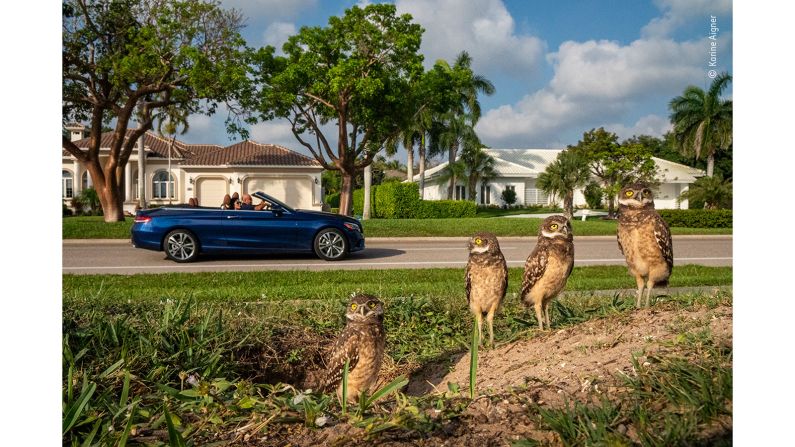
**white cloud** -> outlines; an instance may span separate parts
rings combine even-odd
[[[667,36],[677,28],[693,20],[705,20],[705,35],[708,22],[709,15],[713,15],[717,16],[729,14],[732,8],[731,0],[658,0],[654,2],[660,10],[664,12],[663,16],[652,19],[642,30],[643,37],[658,37]]]
[[[459,52],[466,49],[473,58],[473,67],[477,73],[492,74],[505,71],[520,78],[537,69],[545,48],[544,42],[538,37],[516,33],[514,20],[501,0],[488,0],[484,1],[470,0],[396,0],[396,6],[399,13],[409,13],[425,30],[423,35],[421,52],[426,56],[426,64],[430,66],[440,58],[452,62]]]
[[[705,63],[707,45],[702,42],[676,42],[665,39],[646,40],[641,38],[625,46],[613,41],[589,41],[581,43],[569,41],[562,43],[557,53],[549,54],[548,59],[554,64],[555,74],[549,85],[554,92],[576,98],[598,98],[614,101],[622,101],[652,91],[669,90],[673,88],[679,88],[682,84],[704,74],[704,70],[699,67]]]
[[[289,37],[296,34],[297,30],[294,23],[280,22],[275,22],[270,24],[263,33],[263,41],[264,45],[272,45],[277,49],[277,53],[281,54],[282,45],[286,42]]]
[[[672,126],[668,118],[653,114],[641,117],[633,126],[628,127],[620,123],[608,124],[603,126],[605,129],[618,135],[621,140],[626,139],[636,135],[647,135],[659,137],[671,130]]]
[[[631,128],[617,126],[622,117],[642,100],[652,97],[673,96],[680,93],[686,85],[695,83],[705,77],[705,45],[699,41],[677,42],[667,39],[639,39],[625,46],[611,41],[564,42],[557,51],[546,56],[554,69],[553,78],[545,88],[526,95],[514,105],[506,105],[487,111],[476,128],[485,144],[495,147],[532,147],[559,146],[573,130],[578,133],[614,122],[615,129],[629,132],[633,129],[642,129],[659,134],[663,126],[661,122],[650,117],[644,117]]]

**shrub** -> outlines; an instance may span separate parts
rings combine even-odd
[[[63,217],[72,216],[73,212],[72,211],[66,204],[66,203],[62,201],[62,215]]]
[[[475,217],[477,212],[477,207],[474,202],[468,201],[441,200],[439,201],[419,201],[414,217],[419,218],[450,218]]]
[[[340,193],[333,193],[329,194],[326,194],[324,201],[327,204],[332,207],[339,207],[340,199]]]
[[[583,191],[584,196],[588,207],[591,209],[595,209],[602,208],[602,199],[604,192],[597,182],[592,181],[587,184]]]
[[[509,189],[505,189],[501,194],[501,199],[509,206],[513,205],[516,201],[516,199],[517,199],[515,190]]]
[[[679,210],[663,209],[658,211],[661,217],[667,222],[670,227],[701,228],[733,228],[733,223],[732,210],[717,210],[695,209]]]
[[[418,207],[420,202],[419,193],[417,183],[388,183],[380,185],[373,193],[372,207],[372,216],[380,218],[412,218]]]

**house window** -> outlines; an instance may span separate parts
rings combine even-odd
[[[481,185],[480,192],[480,203],[486,205],[490,204],[490,186],[486,185]]]
[[[165,199],[169,198],[174,199],[174,176],[163,170],[154,173],[152,184],[153,198],[158,199]]]
[[[73,198],[73,176],[71,172],[66,170],[62,170],[62,198]]]
[[[465,200],[466,198],[466,187],[461,185],[456,185],[455,190],[455,200]]]
[[[505,188],[507,190],[514,191],[515,193],[515,185],[506,185]]]
[[[93,184],[87,170],[82,175],[81,186],[82,184],[82,190],[88,189],[93,187]]]

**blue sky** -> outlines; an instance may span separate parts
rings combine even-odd
[[[557,148],[576,143],[585,131],[601,125],[624,138],[637,134],[661,135],[669,129],[667,102],[691,84],[704,88],[708,85],[710,16],[717,17],[717,72],[732,71],[732,9],[730,0],[585,1],[547,2],[491,0],[395,0],[398,11],[411,14],[425,29],[421,50],[429,66],[440,57],[451,61],[463,49],[472,54],[475,71],[489,78],[495,84],[496,94],[481,99],[484,113],[476,128],[483,142],[493,148]],[[273,45],[277,48],[303,25],[324,26],[331,15],[340,15],[350,6],[368,2],[305,0],[223,0],[222,6],[240,9],[248,19],[243,34],[250,46]],[[188,133],[180,138],[193,143],[229,144],[230,140],[223,127],[223,117],[194,116]],[[285,122],[273,121],[251,126],[251,139],[265,143],[278,143],[303,153]]]

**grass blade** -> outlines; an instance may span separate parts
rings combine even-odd
[[[377,391],[373,395],[366,399],[366,407],[370,408],[369,407],[375,402],[381,398],[407,385],[409,381],[404,376],[400,376]]]
[[[342,415],[346,414],[347,408],[348,386],[347,388],[348,383],[349,365],[349,360],[346,360],[343,371],[342,384],[342,400],[341,404],[342,408]]]
[[[130,415],[127,422],[125,429],[122,434],[118,442],[117,447],[124,447],[131,431],[132,426],[132,422],[135,414],[136,408],[136,404],[133,404],[130,409]]]
[[[169,437],[169,445],[173,447],[186,447],[186,444],[179,431],[177,431],[167,407],[167,405],[164,405],[164,414],[167,426],[168,433]]]
[[[470,350],[470,360],[469,383],[469,393],[470,399],[474,399],[476,386],[476,381],[478,357],[479,337],[478,329],[477,325],[473,325],[472,344]]]
[[[65,435],[75,424],[82,414],[83,411],[89,400],[95,391],[97,386],[94,382],[87,385],[85,384],[76,402],[70,406],[63,420],[63,428],[62,435]]]
[[[102,421],[102,419],[100,419],[95,422],[91,432],[86,437],[81,445],[83,447],[90,447],[93,440],[101,425]]]
[[[121,395],[119,403],[119,406],[124,406],[127,400],[129,392],[130,382],[130,373],[128,369],[125,374]]]

